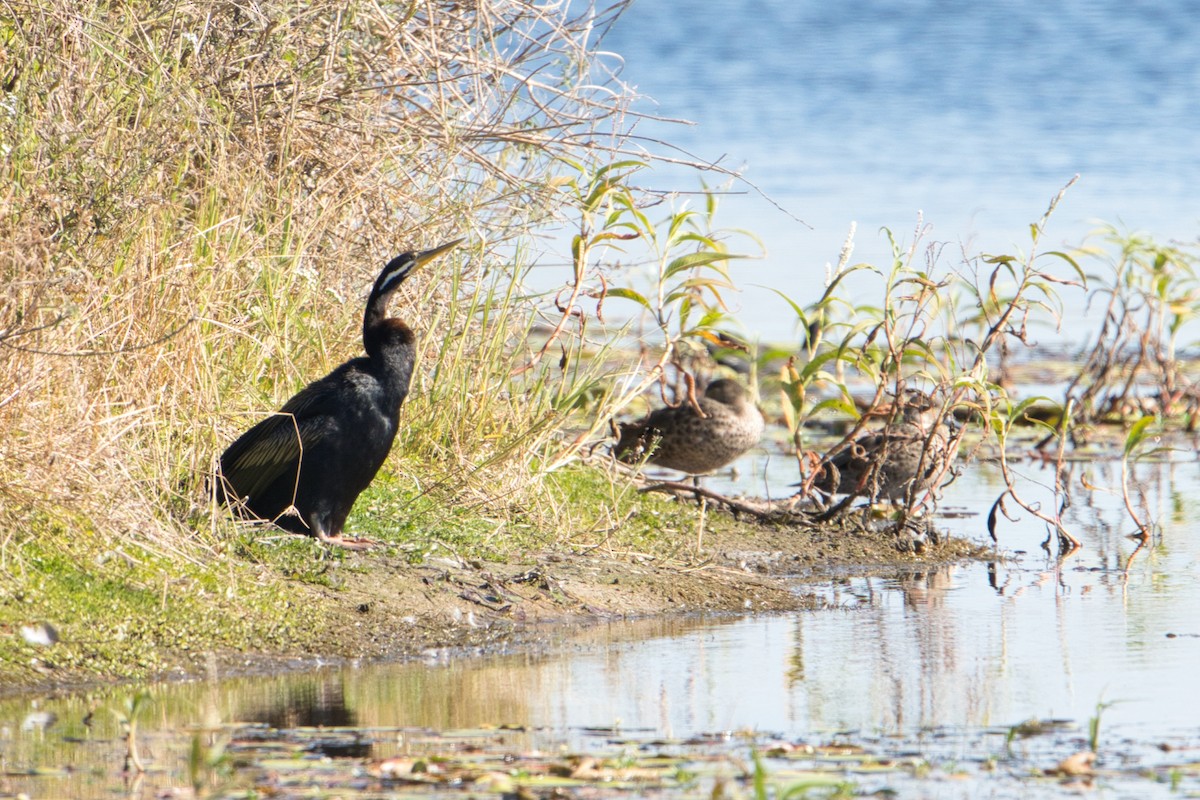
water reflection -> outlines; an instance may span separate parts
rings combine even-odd
[[[791,740],[820,741],[844,730],[922,743],[931,730],[949,758],[980,757],[998,748],[1008,727],[1027,718],[1066,718],[1082,729],[1103,703],[1104,739],[1148,763],[1172,757],[1155,747],[1191,747],[1197,743],[1197,706],[1189,690],[1199,658],[1200,540],[1190,528],[1200,471],[1190,462],[1139,465],[1132,474],[1137,504],[1159,523],[1158,533],[1142,551],[1126,536],[1134,528],[1119,494],[1094,487],[1119,485],[1119,465],[1095,462],[1069,465],[1073,500],[1066,520],[1086,547],[1060,562],[1040,549],[1046,526],[1029,517],[1004,522],[999,529],[1001,549],[995,562],[912,569],[886,577],[838,578],[816,588],[829,600],[824,610],[777,616],[658,619],[552,631],[544,651],[477,659],[323,670],[308,674],[219,680],[155,687],[142,730],[153,767],[178,782],[187,772],[186,743],[195,731],[214,744],[232,724],[254,726],[238,735],[269,738],[276,729],[317,728],[328,732],[312,738],[307,756],[387,757],[443,730],[512,727],[503,734],[513,747],[587,748],[590,728],[678,738],[729,730],[772,732]],[[60,699],[16,699],[0,704],[0,748],[10,771],[0,792],[31,791],[32,796],[109,796],[125,756],[116,715],[130,691],[120,689]],[[1001,486],[986,465],[977,465],[952,486],[943,506],[960,512],[946,522],[961,533],[985,540],[983,516]],[[1031,497],[1047,501],[1052,473],[1033,463],[1024,466]],[[37,765],[61,771],[29,779],[19,773]],[[1022,743],[1031,754],[1042,744]]]
[[[237,712],[237,719],[247,722],[258,723],[274,728],[319,727],[349,727],[357,724],[357,715],[346,704],[343,677],[335,675],[318,675],[308,679],[303,678],[280,681],[275,690],[255,697],[242,709]]]

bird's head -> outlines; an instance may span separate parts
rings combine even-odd
[[[428,250],[408,252],[402,254],[391,260],[385,267],[378,277],[372,294],[377,297],[388,295],[400,286],[409,275],[422,265],[445,253],[465,240],[460,238],[450,242]]]
[[[942,406],[928,393],[914,389],[907,389],[902,395],[899,403],[900,417],[905,423],[915,425],[924,431],[928,431],[945,420],[946,413]]]
[[[731,379],[719,379],[708,384],[704,394],[706,398],[731,406],[738,407],[750,400],[750,394],[740,383]]]

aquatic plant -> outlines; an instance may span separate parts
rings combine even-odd
[[[1062,301],[1059,292],[1066,288],[1086,288],[1086,277],[1073,254],[1058,250],[1039,251],[1041,240],[1056,207],[1076,180],[1076,175],[1050,202],[1042,217],[1030,227],[1030,242],[1027,254],[988,256],[982,262],[995,266],[985,283],[974,283],[972,294],[982,314],[982,324],[987,327],[979,346],[975,364],[982,365],[991,351],[1002,343],[1030,346],[1030,324],[1038,313],[1049,314],[1056,327],[1061,317]],[[996,500],[988,518],[989,533],[996,539],[997,512],[1008,515],[1004,500],[1009,499],[1024,510],[1046,523],[1050,533],[1044,546],[1048,547],[1051,537],[1057,541],[1059,552],[1077,548],[1080,543],[1065,527],[1061,519],[1070,499],[1063,477],[1062,465],[1065,443],[1062,438],[1071,410],[1069,404],[1064,411],[1062,425],[1047,438],[1059,437],[1060,443],[1053,488],[1053,511],[1045,511],[1040,503],[1027,499],[1015,472],[1006,446],[1015,421],[1024,420],[1031,405],[1028,398],[1014,405],[1005,386],[997,382],[987,384],[987,391],[979,397],[986,429],[996,436],[1000,464],[1006,488]],[[996,288],[1004,276],[1011,287],[1003,302],[999,299]],[[1055,266],[1068,268],[1070,277],[1061,277],[1054,271]]]
[[[1006,396],[999,399],[986,421],[998,443],[997,454],[1006,488],[992,504],[987,519],[987,529],[993,541],[999,541],[998,526],[1001,515],[1010,521],[1015,519],[1005,502],[1010,498],[1018,505],[1046,523],[1049,533],[1042,546],[1048,549],[1052,539],[1056,539],[1060,553],[1080,547],[1080,541],[1068,530],[1063,521],[1065,513],[1072,503],[1065,471],[1065,460],[1069,442],[1062,432],[1068,428],[1072,409],[1070,404],[1063,410],[1059,425],[1052,426],[1028,413],[1044,397],[1030,397],[1015,403]],[[1047,439],[1057,439],[1059,446],[1054,459],[1054,481],[1051,488],[1053,511],[1044,511],[1041,504],[1026,497],[1021,478],[1014,469],[1006,444],[1018,428],[1030,424],[1045,428]]]
[[[1064,402],[1074,401],[1078,410],[1071,437],[1084,440],[1090,427],[1106,419],[1122,421],[1148,413],[1161,415],[1165,419],[1185,417],[1187,428],[1192,429],[1200,412],[1200,388],[1188,376],[1179,359],[1179,340],[1187,324],[1200,316],[1200,278],[1197,274],[1198,255],[1192,246],[1159,243],[1142,234],[1120,232],[1115,226],[1105,225],[1092,234],[1080,252],[1097,266],[1088,276],[1093,289],[1088,304],[1103,307],[1099,327],[1085,348],[1082,367],[1072,376],[1064,392]]]
[[[187,760],[187,768],[188,782],[192,789],[194,796],[198,798],[214,796],[219,789],[229,782],[235,771],[235,765],[227,750],[228,738],[223,736],[219,738],[197,732],[192,735]]]
[[[835,268],[830,270],[824,294],[807,308],[789,299],[804,339],[801,356],[787,360],[780,374],[781,393],[805,485],[809,487],[839,453],[854,446],[869,419],[894,416],[884,410],[915,388],[930,398],[937,411],[936,424],[954,419],[941,458],[934,448],[942,444],[930,433],[916,474],[923,474],[927,458],[934,470],[928,493],[914,480],[901,507],[901,519],[936,505],[939,487],[952,476],[953,456],[964,444],[970,422],[982,422],[980,434],[995,437],[1001,453],[1015,417],[1028,406],[1011,402],[994,369],[1012,347],[1027,345],[1030,321],[1045,316],[1056,320],[1061,310],[1058,289],[1082,285],[1084,277],[1072,256],[1060,251],[1037,252],[1041,234],[1068,185],[1052,200],[1042,218],[1032,226],[1029,254],[973,256],[947,266],[943,244],[920,245],[927,231],[919,221],[909,245],[903,246],[888,232],[894,259],[886,272],[866,264],[851,264],[852,232]],[[848,431],[820,456],[810,456],[805,431],[827,411],[849,419]],[[849,301],[845,287],[854,275],[875,277],[880,283],[879,294],[857,303]],[[1012,480],[996,507],[1003,508],[1004,497],[1026,506]],[[1068,278],[1054,273],[1055,265],[1067,266]],[[845,501],[830,511],[846,510]]]
[[[685,202],[669,206],[660,196],[637,189],[633,178],[648,164],[635,160],[621,160],[590,170],[584,163],[562,160],[570,171],[559,183],[576,218],[570,244],[572,271],[568,284],[554,296],[549,333],[538,337],[541,346],[513,373],[533,372],[554,347],[560,355],[551,369],[535,372],[533,387],[550,390],[559,414],[585,408],[590,421],[544,462],[547,470],[568,462],[655,383],[661,384],[664,397],[671,386],[677,402],[696,401],[692,362],[705,352],[704,341],[730,341],[720,330],[732,321],[723,296],[736,288],[729,271],[730,262],[748,257],[729,249],[729,238],[754,239],[749,233],[716,228],[717,197],[710,191],[701,192],[702,211]],[[627,303],[616,331],[606,328],[615,301]],[[637,267],[623,262],[631,257],[638,260]]]
[[[1157,444],[1155,429],[1160,427],[1160,421],[1156,416],[1146,415],[1133,424],[1129,430],[1124,443],[1121,460],[1121,491],[1127,513],[1138,527],[1133,536],[1139,540],[1139,547],[1147,542],[1151,534],[1153,526],[1143,499],[1141,512],[1137,509],[1131,496],[1130,475],[1132,463],[1161,449],[1155,446],[1150,452],[1143,447],[1148,444]]]
[[[758,749],[752,747],[751,754],[753,768],[750,774],[751,796],[755,800],[802,800],[814,796],[818,796],[830,800],[853,797],[858,794],[856,785],[836,774],[821,774],[814,771],[808,778],[801,780],[792,780],[782,785],[775,785],[770,781],[771,775]]]
[[[140,719],[151,701],[150,693],[145,690],[138,690],[133,694],[126,697],[120,710],[114,712],[120,722],[126,746],[124,769],[125,773],[140,775],[147,770],[140,756],[138,741],[138,727]]]
[[[1102,716],[1105,710],[1114,705],[1115,701],[1106,701],[1099,699],[1096,704],[1094,715],[1088,719],[1088,742],[1089,748],[1092,753],[1099,753],[1099,740],[1101,728],[1101,722]]]
[[[807,494],[842,453],[859,446],[870,419],[896,419],[890,405],[912,388],[930,395],[942,409],[942,419],[954,419],[952,452],[966,442],[995,454],[1006,486],[991,508],[987,529],[997,539],[1001,518],[1015,519],[1019,510],[1045,522],[1049,533],[1044,546],[1064,552],[1081,546],[1062,521],[1072,499],[1064,468],[1069,450],[1087,441],[1089,429],[1106,420],[1128,425],[1121,491],[1129,512],[1143,534],[1151,523],[1131,499],[1128,466],[1145,448],[1149,424],[1137,418],[1156,414],[1162,423],[1192,428],[1198,416],[1198,386],[1187,378],[1179,352],[1181,336],[1200,310],[1194,252],[1183,245],[1162,245],[1138,235],[1119,235],[1110,226],[1101,231],[1104,247],[1090,241],[1069,250],[1043,248],[1047,227],[1073,179],[1052,199],[1042,217],[1031,226],[1027,251],[1001,254],[964,254],[956,263],[942,243],[921,244],[926,230],[919,221],[910,243],[902,247],[888,230],[894,258],[888,270],[852,261],[854,230],[850,232],[836,266],[828,268],[825,291],[807,306],[778,291],[794,312],[800,345],[779,368],[780,398],[799,462],[802,494]],[[1093,285],[1090,301],[1107,300],[1103,318],[1080,358],[1081,369],[1069,372],[1063,401],[1024,394],[1014,380],[1013,359],[1037,348],[1034,331],[1059,327],[1065,305]],[[1031,424],[1043,432],[1035,447],[1055,466],[1048,499],[1035,499],[1040,492],[1015,464],[1010,442],[1023,440]],[[937,491],[905,498],[899,519],[937,506]],[[813,448],[831,418],[841,421],[838,441]],[[852,506],[845,500],[824,513],[835,514]],[[927,454],[934,455],[938,437],[928,437]],[[953,477],[948,467],[932,483]]]

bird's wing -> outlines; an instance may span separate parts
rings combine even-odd
[[[657,409],[636,422],[622,423],[619,427],[619,440],[613,451],[618,459],[631,463],[640,459],[646,455],[646,451],[662,437],[664,430],[670,430],[678,426],[680,420],[692,414],[691,409],[685,405],[677,408],[665,407]]]
[[[317,381],[293,396],[280,411],[259,422],[230,445],[221,458],[221,473],[230,484],[238,497],[254,497],[285,475],[295,480],[304,449],[313,447],[332,431],[331,415],[336,407],[337,396],[333,386],[326,381]]]
[[[903,430],[895,430],[887,432],[882,431],[862,435],[836,454],[830,461],[843,467],[853,462],[869,463],[891,455],[899,448],[916,441],[924,441],[924,437],[915,431]]]

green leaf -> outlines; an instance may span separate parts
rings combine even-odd
[[[1017,259],[1010,255],[984,255],[982,259],[984,263],[993,264],[1001,264],[1008,265],[1016,261]]]
[[[616,297],[634,301],[647,309],[652,311],[653,309],[648,299],[633,289],[621,287],[609,288],[606,293],[606,298]]]
[[[1030,407],[1039,402],[1055,402],[1044,396],[1034,396],[1023,399],[1015,405],[1009,415],[1010,420],[1016,420],[1021,419]]]
[[[663,274],[663,279],[665,280],[682,271],[734,259],[742,259],[748,256],[707,251],[684,255],[676,258],[669,264]]]
[[[1086,288],[1088,282],[1087,277],[1083,270],[1076,260],[1070,255],[1061,251],[1048,251],[1043,255],[1050,256],[1054,256],[1067,262],[1074,270],[1084,288]]]
[[[646,167],[646,163],[642,161],[634,159],[628,159],[611,163],[598,169],[595,174],[595,179],[600,179],[605,177],[609,172],[617,170],[628,169],[630,174]],[[617,179],[622,180],[629,175],[621,175]]]
[[[828,362],[843,357],[847,360],[852,360],[851,356],[843,354],[841,350],[833,349],[822,351],[818,354],[807,363],[806,363],[801,371],[801,375],[806,382],[812,377]]]
[[[861,415],[856,405],[852,402],[840,396],[825,400],[817,404],[812,410],[811,415],[823,410],[830,409],[839,411],[847,415],[856,420],[860,419]]]
[[[787,295],[776,288],[759,284],[750,284],[758,288],[764,288],[776,294],[781,298],[789,305],[796,316],[799,324],[802,329],[807,329],[809,322],[809,317],[804,309]]]
[[[734,289],[735,285],[730,280],[711,276],[698,276],[682,281],[674,287],[672,294],[680,293],[682,290],[691,289],[709,290],[714,292],[718,289]]]
[[[689,219],[695,215],[695,212],[684,210],[677,213],[672,216],[668,227],[667,238],[668,242],[676,242],[679,235],[680,227],[686,223]]]
[[[1148,435],[1146,429],[1156,421],[1155,415],[1145,415],[1132,426],[1126,438],[1124,449],[1124,455],[1126,458],[1145,440]]]
[[[606,231],[595,234],[590,241],[593,246],[599,243],[609,241],[627,241],[636,238],[636,234],[632,234],[612,231]],[[618,245],[608,245],[617,249],[621,249]]]

